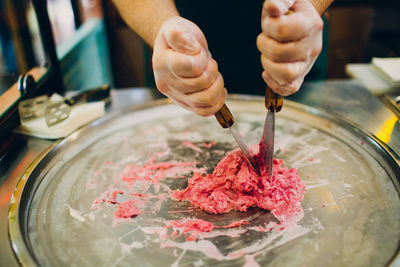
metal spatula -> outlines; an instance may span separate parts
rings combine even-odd
[[[229,128],[230,131],[237,143],[242,152],[252,168],[256,171],[256,167],[252,161],[252,154],[250,150],[244,141],[243,138],[234,124],[234,120],[233,116],[227,106],[224,104],[220,110],[215,114],[215,116],[217,120],[223,128]]]
[[[274,92],[267,86],[265,98],[265,106],[267,109],[267,113],[265,122],[264,127],[263,135],[264,149],[263,155],[267,173],[269,177],[271,177],[273,168],[274,139],[275,127],[275,112],[279,112],[283,105],[283,97],[280,95]]]

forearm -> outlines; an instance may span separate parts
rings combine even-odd
[[[329,6],[333,1],[334,0],[310,0],[311,4],[315,7],[319,14],[322,15]]]
[[[113,0],[118,9],[120,14],[127,24],[153,48],[155,39],[163,22],[174,16],[178,16],[179,14],[175,5],[174,0]]]

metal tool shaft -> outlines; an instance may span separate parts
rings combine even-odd
[[[268,110],[266,118],[265,123],[263,134],[263,139],[265,151],[264,152],[264,159],[267,173],[269,177],[271,177],[273,168],[273,161],[274,143],[275,121],[275,113]]]
[[[233,115],[231,113],[227,106],[224,104],[222,108],[215,114],[215,116],[217,120],[223,128],[229,128],[229,129],[246,159],[251,167],[256,171],[256,168],[251,159],[252,159],[252,154],[250,150],[244,141],[243,138],[234,123]]]
[[[273,170],[273,162],[274,144],[275,122],[275,112],[279,112],[283,105],[283,97],[280,95],[274,92],[267,86],[265,98],[265,106],[267,109],[267,114],[264,127],[263,136],[263,140],[265,145],[264,148],[264,161],[266,165],[267,171],[268,176],[271,177]]]
[[[251,160],[253,156],[250,150],[244,141],[243,138],[234,123],[229,129],[231,132],[238,145],[245,157],[251,167],[256,171],[256,167]]]

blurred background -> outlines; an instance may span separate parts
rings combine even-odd
[[[67,89],[83,89],[95,86],[99,83],[109,83],[117,88],[154,86],[151,68],[151,49],[122,21],[111,0],[48,0],[48,10],[57,51],[57,56],[60,60],[63,78]],[[325,27],[324,49],[318,61],[318,66],[313,69],[307,79],[327,79],[346,78],[345,66],[349,63],[370,63],[372,57],[400,57],[400,21],[399,17],[400,1],[380,1],[336,0],[324,15]],[[35,13],[31,2],[27,0],[0,0],[0,96],[17,80],[19,74],[23,73],[35,66],[43,66],[47,64]],[[76,75],[92,77],[94,82],[88,81],[83,85]],[[88,71],[83,65],[89,62],[91,66]],[[75,55],[71,55],[72,50],[81,50]],[[77,49],[80,45],[90,49]]]

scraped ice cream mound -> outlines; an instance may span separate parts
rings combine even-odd
[[[261,152],[255,155],[253,160],[260,172],[260,176],[250,167],[243,154],[240,150],[235,150],[223,158],[218,164],[212,174],[203,175],[195,172],[188,182],[188,187],[181,191],[175,191],[172,196],[178,200],[187,200],[194,206],[198,207],[210,213],[218,214],[228,212],[232,210],[246,211],[249,207],[257,207],[271,211],[282,223],[302,215],[303,211],[300,204],[303,198],[305,187],[299,177],[297,169],[285,169],[283,160],[278,159],[274,159],[273,164],[273,172],[272,177],[268,177],[266,171],[262,153],[264,145],[262,141],[259,146]]]

